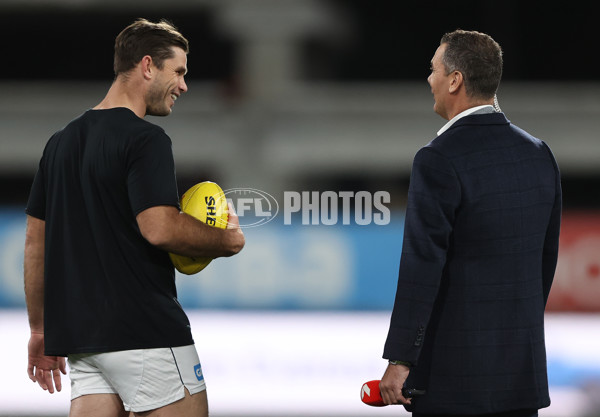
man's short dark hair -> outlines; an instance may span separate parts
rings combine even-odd
[[[492,37],[484,33],[459,29],[443,35],[440,44],[447,44],[442,60],[448,75],[453,71],[462,72],[467,94],[472,97],[487,99],[494,97],[501,81],[503,61],[501,47]]]
[[[114,68],[115,76],[126,73],[132,69],[140,62],[143,57],[147,55],[151,56],[154,64],[160,69],[162,69],[164,61],[173,57],[174,53],[171,47],[177,47],[182,49],[187,54],[189,51],[189,45],[187,40],[177,29],[174,25],[166,20],[162,20],[158,23],[154,23],[144,19],[139,19],[125,28],[117,37],[115,41],[114,64]]]

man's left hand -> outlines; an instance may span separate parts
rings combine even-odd
[[[65,358],[61,357],[44,355],[44,334],[32,330],[28,346],[28,368],[27,370],[29,377],[33,382],[37,382],[41,388],[48,391],[52,394],[55,389],[60,392],[62,388],[61,376],[61,372],[66,376],[66,365]]]
[[[411,369],[403,365],[397,365],[389,364],[382,378],[379,386],[382,398],[385,404],[389,405],[396,404],[405,404],[403,405],[411,404],[411,400],[406,398],[402,394],[402,389]]]

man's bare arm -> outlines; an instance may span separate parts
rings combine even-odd
[[[237,254],[243,247],[245,243],[245,238],[239,226],[239,219],[232,209],[229,210],[229,221],[228,226],[225,230],[209,226],[172,206],[156,206],[145,210],[137,215],[137,221],[142,235],[152,244],[168,252],[191,257],[209,257],[214,258],[231,256]]]
[[[24,261],[24,281],[26,301],[31,334],[28,346],[28,375],[31,380],[38,383],[42,389],[54,392],[55,386],[57,391],[61,391],[62,387],[60,372],[66,375],[66,364],[64,358],[44,355],[45,344],[44,333],[44,264],[45,242],[45,221],[28,215],[27,222]]]

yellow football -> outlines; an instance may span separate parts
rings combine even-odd
[[[195,185],[186,191],[181,198],[180,204],[182,211],[196,218],[210,226],[225,229],[228,223],[228,204],[224,193],[220,186],[213,182],[207,181]],[[213,258],[199,257],[195,258],[169,253],[172,262],[177,270],[182,273],[188,275],[196,274],[202,270],[211,262]]]

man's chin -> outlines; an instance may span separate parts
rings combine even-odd
[[[444,119],[449,120],[446,114],[440,110],[435,102],[433,108],[434,112]]]

